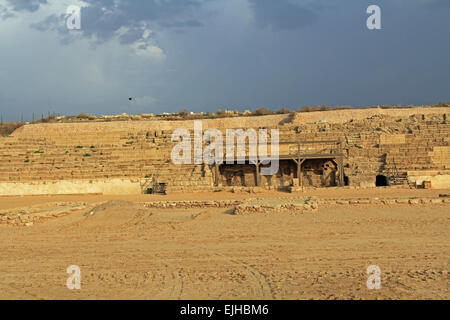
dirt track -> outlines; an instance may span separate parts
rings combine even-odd
[[[273,213],[238,216],[230,214],[230,209],[158,209],[146,208],[133,202],[142,199],[126,198],[134,201],[113,201],[99,208],[89,217],[83,210],[30,227],[0,225],[0,299],[248,299],[375,299],[450,299],[448,270],[450,266],[450,208],[449,204],[433,205],[372,205],[321,207],[317,212],[294,215]],[[16,207],[21,204],[61,201],[60,197],[29,197],[25,198],[0,198],[0,208]],[[66,285],[66,268],[73,263],[81,268],[81,290],[67,290]],[[381,290],[368,290],[366,268],[373,264],[380,266],[381,272]],[[239,198],[247,195],[225,193],[205,195],[182,195],[186,199],[203,197],[226,198]],[[66,202],[83,198],[87,201],[114,200],[99,196],[65,197]],[[316,190],[316,196],[355,194],[352,190],[323,192]],[[436,195],[438,191],[399,190],[398,193]],[[361,191],[372,196],[392,192],[387,189]],[[180,199],[180,195],[170,195],[168,199],[175,198]]]

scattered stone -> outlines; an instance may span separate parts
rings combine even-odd
[[[317,199],[311,197],[309,198],[289,198],[267,199],[249,199],[238,205],[236,207],[233,214],[239,215],[255,213],[263,213],[269,211],[276,212],[297,213],[301,213],[305,211],[315,211],[318,207]]]
[[[386,205],[391,205],[396,204],[396,200],[394,199],[386,199],[382,200],[382,203]]]
[[[8,209],[0,210],[0,224],[6,224],[22,226],[30,226],[38,222],[48,220],[48,219],[60,217],[68,214],[72,212],[85,209],[89,207],[89,203],[79,202],[51,202],[49,203],[40,204],[30,207],[26,207],[18,209]]]

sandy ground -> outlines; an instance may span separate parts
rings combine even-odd
[[[159,209],[145,208],[136,201],[196,199],[226,199],[249,198],[248,194],[222,193],[173,194],[166,196],[145,196],[109,197],[102,196],[12,197],[0,198],[0,209],[57,201],[79,201],[96,202],[116,199],[90,217],[81,211],[29,227],[0,225],[0,299],[417,299],[450,299],[448,271],[450,267],[450,205],[371,205],[320,207],[318,211],[295,215],[274,213],[239,216],[231,214],[229,209]],[[310,190],[304,194],[322,197],[373,197],[394,195],[399,196],[435,196],[450,190],[417,190],[379,188],[354,191],[350,189],[326,189]],[[66,286],[68,265],[78,265],[81,270],[81,290],[69,290]],[[369,276],[366,272],[368,265],[377,265],[381,270],[381,290],[369,290],[365,284]],[[263,196],[299,196],[270,192]]]
[[[353,189],[346,187],[342,188],[336,187],[327,188],[307,189],[303,192],[292,193],[272,191],[267,191],[260,193],[252,193],[240,192],[236,193],[228,192],[204,192],[182,193],[170,193],[167,195],[67,195],[53,196],[6,196],[0,197],[0,209],[17,208],[24,206],[50,202],[64,202],[69,201],[74,202],[81,201],[91,203],[101,202],[111,200],[125,200],[134,202],[157,201],[196,200],[231,200],[235,199],[240,200],[246,199],[250,197],[296,197],[315,196],[319,198],[335,198],[392,197],[437,197],[441,194],[449,194],[450,190],[428,189],[411,189],[388,187]]]

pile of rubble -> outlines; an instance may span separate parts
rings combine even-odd
[[[312,197],[308,197],[304,198],[288,198],[266,199],[249,199],[244,201],[235,208],[234,214],[241,215],[255,213],[277,212],[296,213],[302,213],[306,211],[314,211],[318,209],[318,202],[316,198]]]
[[[161,201],[147,202],[141,203],[144,207],[149,208],[224,208],[233,207],[239,205],[242,201],[234,200],[213,200],[209,201],[195,200],[190,201]]]
[[[48,203],[27,207],[15,208],[0,210],[0,224],[5,224],[23,226],[31,226],[37,222],[42,222],[54,218],[65,216],[76,211],[83,210],[93,205],[82,202],[54,202],[52,203]]]
[[[432,197],[411,197],[409,198],[366,198],[330,199],[322,199],[318,202],[322,205],[370,205],[384,205],[407,204],[413,205],[434,204],[450,204],[450,197],[438,197],[440,198]]]

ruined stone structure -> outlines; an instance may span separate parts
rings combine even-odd
[[[33,124],[22,126],[9,137],[0,138],[0,195],[103,193],[108,194],[137,194],[145,192],[154,178],[167,183],[169,192],[179,191],[214,190],[219,188],[243,186],[248,187],[285,188],[299,185],[321,187],[347,185],[354,186],[399,185],[414,187],[430,180],[432,188],[450,188],[450,110],[446,108],[421,108],[399,109],[370,109],[301,113],[290,115],[212,119],[202,121],[203,129],[216,128],[223,132],[229,128],[278,129],[280,140],[280,168],[274,176],[262,176],[258,173],[262,166],[249,163],[212,165],[203,164],[175,165],[171,160],[171,152],[176,143],[171,140],[172,132],[179,127],[193,130],[193,121],[137,121],[81,123]]]

